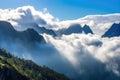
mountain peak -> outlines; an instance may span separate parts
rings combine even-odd
[[[10,23],[3,21],[1,21],[0,24],[0,39],[1,43],[0,41],[0,47],[3,43],[4,41],[6,45],[12,46],[16,47],[16,45],[24,45],[24,46],[26,49],[38,47],[39,46],[35,43],[40,43],[41,44],[45,43],[45,41],[42,35],[39,35],[34,29],[28,28],[27,30],[21,31],[16,31]],[[19,48],[21,48],[20,46]]]
[[[60,33],[63,34],[68,35],[74,33],[82,33],[82,28],[80,24],[73,24],[69,26],[70,27],[64,30],[61,30]]]
[[[7,35],[7,34],[11,35],[15,35],[16,34],[12,34],[16,32],[15,30],[9,22],[4,21],[0,21],[0,33],[1,35],[4,31],[5,34],[3,35]]]
[[[102,37],[111,37],[120,36],[120,23],[114,23],[105,33]]]
[[[85,34],[91,33],[92,35],[93,33],[91,29],[88,25],[85,24],[83,27],[83,31],[85,32]]]
[[[19,33],[20,36],[23,36],[20,38],[27,40],[28,41],[32,41],[30,42],[34,41],[41,42],[41,40],[44,40],[42,36],[37,33],[34,29],[30,28],[27,29],[27,30],[20,32]]]

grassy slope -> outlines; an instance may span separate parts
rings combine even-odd
[[[15,80],[70,80],[62,74],[56,72],[52,70],[47,67],[43,66],[43,67],[36,64],[30,60],[26,60],[15,57],[9,53],[2,49],[0,49],[0,78],[4,79],[5,80],[10,80],[8,79]]]

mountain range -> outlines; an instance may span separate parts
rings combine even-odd
[[[32,28],[40,34],[41,34],[45,33],[53,36],[57,36],[55,32],[56,31],[51,30],[53,29],[48,29],[44,27],[42,27],[35,23],[34,23],[27,24],[30,26],[27,28]]]
[[[93,34],[93,32],[88,25],[84,25],[82,28],[80,24],[74,24],[70,25],[67,29],[62,29],[57,31],[57,34],[58,32],[61,36],[63,34],[68,35],[74,33],[82,33],[82,32],[86,34],[90,33]]]
[[[15,39],[22,41],[21,40],[24,42],[32,43],[39,42],[44,42],[44,40],[42,36],[37,33],[34,29],[30,28],[24,31],[16,31],[10,23],[4,21],[0,21],[0,36],[2,37],[0,39],[4,38],[2,39],[10,40],[14,39],[15,42]]]
[[[72,34],[73,33],[81,33],[90,34],[88,33],[93,34],[94,34],[94,33],[89,26],[85,24],[82,28],[80,25],[81,24],[73,24],[68,27],[69,28],[59,30],[55,33],[57,33],[61,35],[63,34],[68,35]],[[120,23],[113,23],[111,27],[101,36],[104,37],[110,37],[108,38],[113,37],[119,37],[120,35]]]
[[[10,40],[14,38],[12,37],[16,38],[14,40],[16,39],[21,40],[24,42],[32,43],[37,42],[45,42],[44,38],[39,34],[41,34],[45,33],[51,35],[55,37],[56,35],[57,37],[57,34],[61,35],[63,34],[68,35],[74,33],[81,33],[90,34],[88,33],[94,34],[94,33],[89,26],[85,24],[82,28],[80,24],[73,24],[69,26],[69,27],[65,29],[61,29],[57,31],[56,31],[49,29],[44,28],[46,27],[41,27],[34,23],[28,24],[32,27],[28,27],[26,30],[22,31],[16,31],[11,24],[5,21],[0,21],[0,34],[1,38],[0,39],[2,38],[8,40]],[[120,22],[119,24],[115,23],[113,23],[113,25],[101,36],[104,37],[110,37],[119,36],[120,34],[120,30],[119,32],[120,28]]]
[[[39,45],[37,44],[45,44],[45,41],[42,35],[39,35],[34,29],[30,28],[28,28],[28,29],[23,31],[19,31],[15,30],[11,24],[7,22],[3,21],[0,21],[0,47],[5,47],[6,46],[9,50],[11,47],[11,51],[12,49],[21,50],[22,52],[23,49],[27,50],[36,49],[40,48],[38,47]],[[23,47],[24,45],[24,49]]]

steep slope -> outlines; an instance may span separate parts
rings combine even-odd
[[[17,33],[17,38],[18,38],[22,41],[29,43],[38,42],[45,42],[43,37],[37,33],[34,29],[30,29],[30,28],[24,31],[18,32]]]
[[[120,36],[120,22],[119,24],[115,23],[101,36],[104,37],[115,37]]]
[[[22,58],[22,56],[23,58],[25,54],[27,55],[32,54],[36,54],[34,53],[38,54],[43,54],[42,53],[40,50],[42,49],[40,49],[42,45],[45,45],[46,43],[43,37],[44,36],[39,35],[34,29],[28,29],[24,31],[16,31],[10,23],[4,21],[0,21],[0,47],[1,47],[12,53],[17,55],[18,56]],[[39,50],[39,53],[38,52]]]
[[[83,28],[83,30],[85,34],[89,34],[89,33],[93,34],[93,32],[88,25],[84,25]]]
[[[0,21],[0,36],[2,37],[6,36],[7,37],[11,37],[9,36],[14,37],[15,37],[17,32],[15,30],[10,23],[4,21]]]
[[[26,42],[26,39],[28,42],[32,42],[30,41],[35,42],[39,42],[44,41],[43,37],[37,33],[34,29],[28,29],[24,31],[16,31],[10,23],[4,21],[0,21],[0,33],[1,39],[0,37],[1,41],[3,39],[9,40],[7,39],[14,40],[18,40],[16,39],[21,40],[23,41],[21,42]]]
[[[9,67],[9,66],[2,63],[0,65],[0,80],[10,80],[8,79],[15,80],[31,80],[25,76],[21,74],[16,70],[12,67]],[[3,59],[2,61],[4,61]]]
[[[18,51],[24,51],[26,50],[29,54],[29,52],[32,48],[32,51],[34,48],[34,52],[36,49],[39,49],[39,45],[44,44],[45,44],[45,40],[44,40],[43,36],[39,35],[34,29],[28,29],[24,31],[16,31],[10,23],[4,21],[0,21],[0,47],[2,47],[11,52],[11,51],[14,52],[18,53]],[[23,47],[24,45],[24,49]]]
[[[62,74],[56,72],[52,70],[47,67],[43,66],[44,67],[40,66],[39,66],[30,60],[26,60],[15,57],[9,53],[2,49],[0,49],[0,80],[7,80],[11,79],[12,80],[70,80]]]

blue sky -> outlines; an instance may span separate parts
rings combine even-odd
[[[59,18],[60,20],[75,19],[86,16],[87,15],[102,14],[120,13],[120,0],[11,0],[5,1],[7,0],[3,0],[1,1],[0,2],[0,8],[4,9],[7,8],[15,8],[28,5],[34,6],[37,10],[42,10],[43,8],[47,8],[50,13],[54,16]]]

